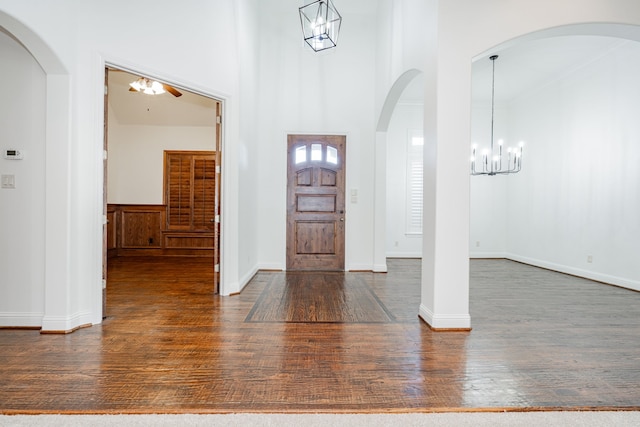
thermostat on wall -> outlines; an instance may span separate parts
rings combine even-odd
[[[23,154],[20,150],[12,149],[8,149],[4,150],[3,155],[5,159],[14,160],[19,160],[23,159]]]

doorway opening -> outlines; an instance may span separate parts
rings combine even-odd
[[[105,223],[103,233],[103,317],[106,317],[107,264],[115,257],[183,257],[209,259],[212,273],[211,293],[219,293],[220,285],[221,177],[221,143],[222,105],[220,100],[160,81],[155,85],[164,93],[154,94],[141,88],[134,83],[152,85],[154,78],[108,65],[105,70],[104,131],[104,207]]]

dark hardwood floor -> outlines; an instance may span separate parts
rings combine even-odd
[[[471,265],[471,332],[432,332],[417,316],[420,299],[420,265],[418,260],[389,260],[389,274],[259,272],[240,295],[229,297],[212,296],[210,261],[194,259],[120,258],[109,261],[108,316],[104,323],[66,335],[45,335],[29,330],[0,330],[0,413],[196,413],[241,412],[384,412],[585,409],[640,409],[640,293],[503,260],[472,260]]]

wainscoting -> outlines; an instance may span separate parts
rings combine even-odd
[[[214,253],[214,231],[206,231],[171,230],[167,228],[166,205],[151,205],[109,204],[107,211],[107,243],[108,257],[123,256],[181,256],[212,257]]]

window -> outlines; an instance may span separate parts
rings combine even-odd
[[[322,145],[320,144],[311,144],[311,161],[322,161]]]
[[[327,163],[337,165],[338,161],[338,152],[336,148],[331,146],[326,146],[327,152]]]
[[[421,130],[409,130],[408,134],[407,155],[407,204],[406,209],[407,213],[406,224],[406,235],[422,235],[423,199],[423,148],[424,142]]]
[[[295,164],[305,163],[306,159],[306,146],[300,146],[295,149]]]
[[[167,229],[192,231],[203,230],[212,230],[215,224],[216,200],[216,162],[215,152],[205,151],[165,151],[165,172],[164,176],[165,182],[165,197]]]

